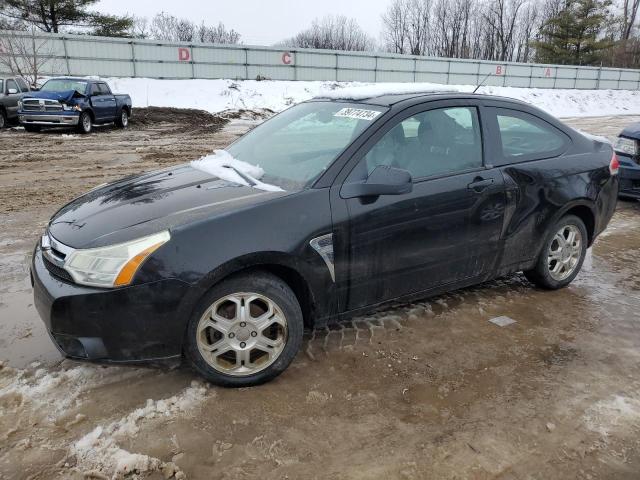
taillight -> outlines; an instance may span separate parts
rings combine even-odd
[[[615,152],[614,152],[611,159],[609,167],[610,174],[613,176],[613,175],[617,175],[619,170],[619,161],[617,156]]]

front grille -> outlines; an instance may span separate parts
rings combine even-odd
[[[23,102],[23,110],[26,111],[54,112],[63,110],[63,106],[58,101],[45,99],[44,100],[34,99],[24,99]]]
[[[73,279],[69,273],[63,268],[57,266],[50,261],[43,255],[43,259],[45,266],[50,273],[55,276],[69,283],[74,283]]]

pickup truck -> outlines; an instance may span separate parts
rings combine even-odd
[[[63,77],[50,79],[43,84],[40,90],[23,97],[18,106],[18,114],[19,120],[26,130],[32,132],[37,132],[43,127],[74,127],[81,133],[87,134],[92,131],[93,125],[100,124],[114,123],[121,128],[127,127],[132,113],[132,103],[129,95],[114,95],[105,81],[82,78]]]
[[[17,77],[6,77],[0,76],[0,129],[5,128],[9,122],[17,119],[18,103],[22,96],[30,91],[28,84],[24,79]]]

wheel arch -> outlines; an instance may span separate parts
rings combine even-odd
[[[574,215],[582,220],[587,230],[588,240],[588,247],[592,245],[595,238],[596,217],[595,210],[595,206],[592,201],[585,199],[580,199],[565,206],[559,213],[554,220],[554,224],[561,218],[568,215]]]
[[[229,261],[213,270],[198,282],[192,298],[188,299],[190,307],[189,318],[193,315],[193,312],[202,298],[211,288],[230,277],[256,271],[267,272],[277,277],[290,287],[297,299],[302,310],[305,328],[312,327],[314,320],[316,295],[314,293],[311,283],[303,272],[296,258],[290,255],[278,252],[262,252],[246,255]]]

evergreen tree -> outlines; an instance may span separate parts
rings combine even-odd
[[[542,26],[538,36],[539,40],[532,43],[536,50],[536,61],[545,63],[584,65],[596,65],[600,63],[606,50],[612,46],[612,41],[603,36],[609,16],[609,8],[612,0],[565,0],[559,12],[547,20]]]
[[[133,18],[101,14],[89,9],[100,0],[2,0],[0,4],[0,18],[34,26],[43,31],[57,33],[64,29],[69,27],[81,29],[85,33],[93,33],[112,36],[125,36],[127,31],[133,26]]]

